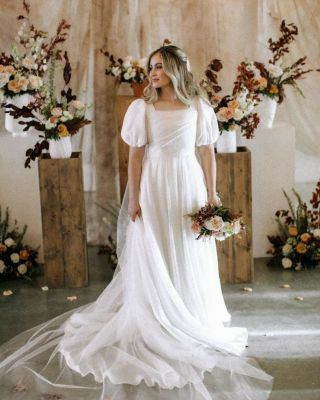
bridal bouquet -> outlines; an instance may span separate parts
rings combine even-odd
[[[22,125],[25,125],[24,132],[32,127],[44,134],[38,136],[43,139],[36,143],[33,149],[31,148],[26,151],[27,158],[25,162],[25,167],[30,167],[30,162],[41,156],[43,149],[49,149],[49,141],[55,140],[56,141],[74,135],[84,126],[92,122],[85,118],[85,114],[87,106],[76,98],[78,97],[72,93],[72,89],[68,87],[71,77],[71,66],[68,57],[67,52],[64,53],[65,65],[63,73],[64,81],[64,87],[61,91],[60,97],[56,96],[54,88],[54,59],[49,67],[49,84],[43,86],[42,90],[35,95],[35,101],[26,106],[20,108],[12,104],[8,104],[5,106],[8,112],[15,118],[22,118],[27,120],[18,122]]]
[[[146,80],[147,76],[146,65],[146,58],[135,60],[132,56],[128,56],[123,59],[119,58],[116,60],[114,56],[107,51],[100,50],[109,60],[109,64],[105,70],[106,75],[111,75],[116,77],[117,81],[121,82],[130,83],[141,83]]]
[[[217,118],[220,131],[228,131],[240,128],[241,131],[246,138],[254,138],[254,131],[257,127],[259,123],[259,118],[257,113],[253,112],[255,106],[259,100],[257,94],[244,87],[242,90],[232,95],[221,96],[217,94],[223,89],[219,86],[217,78],[218,78],[217,74],[223,67],[220,60],[214,59],[209,64],[205,73],[207,77],[201,81],[200,84],[206,91],[210,101],[214,108]]]
[[[0,102],[3,103],[7,98],[11,98],[18,95],[22,95],[27,93],[34,94],[43,86],[43,82],[42,78],[48,67],[48,62],[54,54],[55,59],[60,59],[60,50],[56,50],[56,46],[60,43],[66,40],[67,31],[71,26],[63,19],[59,24],[55,35],[50,40],[46,39],[49,33],[36,29],[29,19],[30,11],[30,5],[24,0],[23,7],[26,15],[19,15],[17,19],[24,21],[18,32],[15,42],[12,46],[11,53],[7,56],[3,51],[0,55]]]
[[[267,235],[268,239],[273,247],[266,252],[273,256],[268,265],[282,265],[282,268],[300,270],[303,268],[313,267],[320,262],[320,182],[319,180],[310,200],[311,208],[308,208],[307,204],[303,202],[299,194],[293,189],[298,205],[294,207],[293,203],[285,191],[283,191],[289,206],[289,210],[278,210],[275,214],[279,232],[277,235]]]
[[[238,234],[245,230],[245,226],[240,215],[234,213],[224,206],[214,206],[208,203],[195,213],[187,214],[192,220],[191,228],[194,233],[197,234],[196,240],[202,237],[213,237],[216,239],[221,241],[226,239],[227,237]]]
[[[280,26],[281,37],[275,41],[270,37],[268,41],[268,47],[272,54],[272,58],[266,64],[254,61],[244,61],[239,64],[238,69],[238,75],[235,83],[234,94],[246,88],[251,92],[261,94],[276,100],[278,104],[283,102],[285,95],[285,85],[292,85],[302,96],[303,94],[297,84],[297,80],[302,79],[307,73],[314,71],[310,69],[302,69],[306,62],[306,56],[300,58],[291,65],[286,65],[283,59],[285,54],[289,53],[289,44],[293,42],[298,34],[298,29],[296,25],[292,23],[288,24],[283,20]]]

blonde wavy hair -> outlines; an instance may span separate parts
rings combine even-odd
[[[150,63],[151,59],[156,53],[160,53],[163,69],[166,74],[171,80],[175,92],[178,99],[186,105],[190,106],[194,97],[199,96],[201,97],[209,103],[208,99],[204,91],[196,82],[190,69],[190,66],[187,55],[178,47],[173,45],[165,45],[155,50],[149,55],[147,63],[148,82],[149,82],[143,92],[144,100],[148,103],[155,103],[158,99],[161,88],[154,88],[150,79],[150,70],[151,72]]]

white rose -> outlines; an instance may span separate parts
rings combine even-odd
[[[43,83],[42,79],[38,76],[34,75],[29,75],[28,79],[29,81],[29,85],[31,89],[35,89],[36,90],[40,88],[43,84]]]
[[[19,254],[17,253],[12,253],[10,256],[12,262],[14,263],[18,263],[20,259]]]
[[[51,114],[54,116],[58,117],[62,115],[62,109],[59,107],[55,107],[51,110]]]
[[[126,80],[130,80],[130,75],[126,72],[124,75],[124,79]]]
[[[81,101],[77,100],[72,100],[74,101],[71,101],[70,105],[76,109],[77,110],[82,110],[86,107],[85,106]]]
[[[30,54],[29,56],[27,56],[23,59],[22,64],[25,68],[30,70],[34,68],[35,64],[34,59]]]
[[[204,225],[207,229],[215,231],[219,231],[223,228],[224,224],[224,223],[221,217],[219,216],[215,216],[213,217],[207,221],[206,221]]]
[[[282,258],[282,262],[281,260],[283,268],[287,269],[292,267],[292,260],[289,258],[286,257]]]
[[[318,228],[314,230],[313,233],[314,237],[316,238],[320,238],[320,229]]]
[[[63,114],[61,118],[59,119],[63,122],[73,119],[73,115],[68,111],[63,111]]]
[[[280,77],[283,73],[283,70],[278,66],[272,64],[268,64],[266,67],[266,68],[270,74],[272,76],[276,78]]]
[[[8,247],[10,247],[16,244],[16,242],[11,238],[7,238],[4,242],[4,244]]]
[[[233,118],[238,121],[242,119],[244,115],[243,111],[242,111],[239,109],[235,109],[234,113],[234,117]]]
[[[6,268],[6,266],[4,262],[2,261],[4,260],[0,260],[0,272],[1,274],[4,273],[4,272]]]
[[[122,64],[125,69],[129,68],[132,64],[132,56],[128,56],[124,58],[123,63],[124,64]]]
[[[55,124],[50,122],[52,121],[48,120],[45,125],[46,130],[50,130],[52,129],[57,125]]]
[[[9,81],[11,74],[9,73],[0,73],[0,88],[4,87]]]
[[[287,243],[288,244],[285,244],[282,248],[282,252],[284,256],[285,254],[285,256],[291,253],[292,251],[292,247],[291,245]]]
[[[27,266],[24,264],[20,264],[17,269],[20,274],[23,275],[27,272]]]

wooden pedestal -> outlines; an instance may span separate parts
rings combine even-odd
[[[247,228],[246,233],[242,233],[241,236],[230,237],[224,241],[216,241],[219,264],[219,269],[221,282],[226,283],[238,283],[253,282],[253,262],[252,235],[252,200],[251,155],[250,151],[245,147],[238,147],[236,153],[216,153],[217,175],[217,189],[221,196],[223,204],[237,213],[241,213]],[[137,98],[131,96],[118,96],[116,106],[116,117],[118,133],[119,164],[120,186],[121,202],[122,200],[127,181],[128,159],[129,146],[121,139],[120,133],[124,115],[130,103]]]
[[[241,237],[238,235],[228,238],[224,241],[216,241],[219,264],[219,269],[221,282],[236,283],[253,282],[253,263],[252,236],[252,193],[251,170],[251,152],[245,147],[238,147],[236,153],[216,153],[217,175],[216,187],[221,197],[223,204],[231,209],[236,213],[241,213],[247,228],[246,233],[241,233]]]
[[[44,154],[39,161],[39,176],[42,222],[44,256],[45,264],[44,271],[47,285],[52,288],[67,287],[73,288],[86,286],[88,282],[88,270],[85,221],[85,210],[83,190],[82,167],[81,153],[73,153],[70,159],[51,159],[48,154]]]

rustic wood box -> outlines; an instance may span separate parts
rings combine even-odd
[[[252,235],[252,184],[251,161],[251,151],[246,147],[242,146],[237,148],[237,153],[216,153],[217,175],[217,190],[220,194],[223,204],[232,209],[234,212],[243,214],[244,221],[247,227],[246,233],[228,238],[224,241],[216,241],[217,251],[219,263],[219,270],[221,282],[226,283],[239,283],[252,282],[254,273],[253,258]],[[118,134],[118,145],[120,188],[120,196],[122,201],[127,181],[128,159],[129,146],[121,139],[120,133],[123,120],[126,111],[131,102],[137,97],[129,96],[117,96],[116,103],[116,118]]]
[[[82,164],[81,153],[73,152],[70,159],[51,159],[49,154],[43,154],[39,160],[38,166],[39,170],[40,197],[41,205],[44,257],[44,272],[47,285],[52,288],[67,287],[73,288],[82,287],[88,285],[88,267],[86,238],[85,209],[83,189]]]

